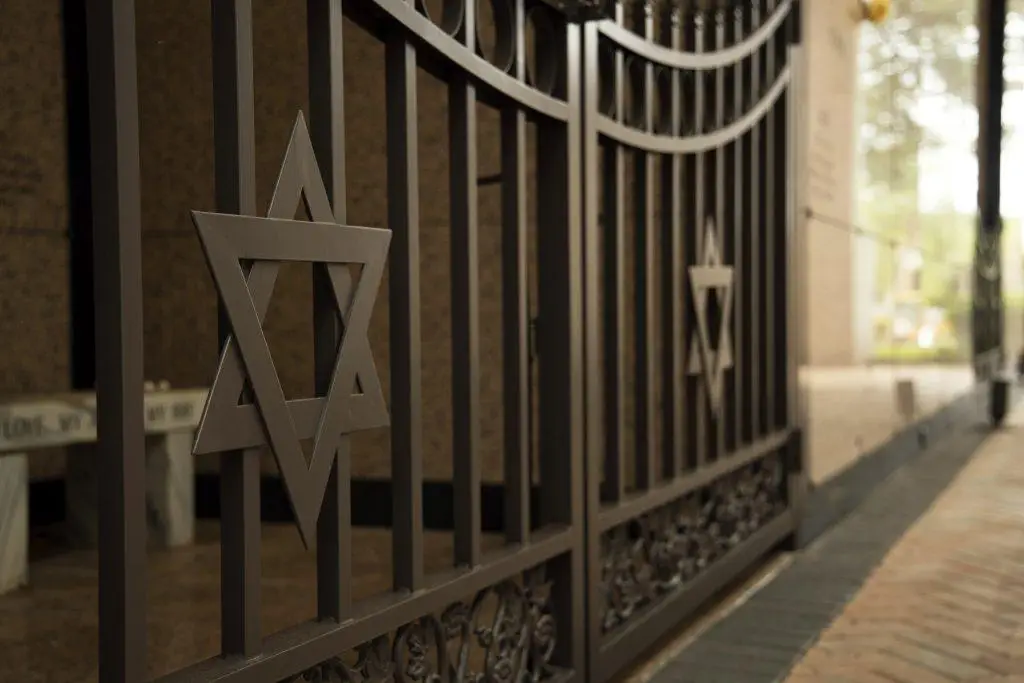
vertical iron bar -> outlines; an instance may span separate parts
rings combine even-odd
[[[749,351],[750,385],[748,389],[750,396],[749,432],[751,439],[755,439],[762,434],[759,428],[761,377],[763,371],[759,349],[762,312],[760,302],[761,263],[762,257],[760,238],[763,224],[761,197],[763,166],[761,162],[761,135],[762,123],[758,120],[750,130],[751,147],[750,170],[751,176],[750,191],[751,199],[749,247],[751,251],[750,271],[747,275],[751,284],[751,310],[749,334],[747,341]],[[759,101],[762,93],[762,78],[761,55],[762,48],[758,48],[752,55],[751,82],[752,103]],[[761,0],[756,0],[752,4],[752,26],[756,29],[761,23]]]
[[[681,252],[679,267],[682,288],[679,293],[681,314],[681,335],[676,344],[683,392],[684,422],[681,431],[684,447],[684,468],[690,470],[699,465],[700,415],[700,379],[691,373],[689,363],[696,326],[696,315],[689,266],[697,261],[699,224],[694,222],[699,191],[697,182],[699,159],[697,154],[686,154],[681,156],[682,167],[680,177],[679,192],[681,196],[680,210],[682,227],[680,236]],[[688,136],[697,134],[698,89],[697,74],[691,70],[684,70],[680,75],[680,135]],[[692,8],[684,8],[679,15],[681,30],[681,49],[694,51],[697,44],[697,33]]]
[[[617,320],[621,310],[614,267],[621,242],[614,239],[621,222],[617,213],[621,204],[607,198],[619,193],[619,146],[609,141],[603,147],[598,128],[600,116],[620,116],[623,108],[621,52],[615,52],[612,73],[601,71],[600,35],[595,24],[590,21],[583,26],[583,63],[579,66],[583,73],[583,133],[584,191],[583,240],[585,350],[586,450],[586,514],[583,531],[587,557],[584,595],[588,604],[599,604],[601,597],[601,532],[597,525],[603,496],[608,501],[620,501],[623,490],[621,443],[611,439],[621,437],[622,431],[610,425],[620,425],[618,372],[622,364],[616,361],[621,348],[615,324],[608,323],[609,317]],[[598,643],[602,633],[602,618],[599,610],[587,609],[584,633],[589,646],[583,678],[594,678],[599,655]],[[602,113],[601,95],[604,79],[612,79],[615,112]]]
[[[656,269],[657,247],[654,214],[655,205],[656,155],[638,150],[634,153],[636,194],[635,201],[635,320],[636,452],[636,482],[639,490],[649,489],[656,483],[657,475],[656,393],[657,373],[655,345],[656,333]],[[648,61],[644,66],[639,91],[643,95],[642,110],[643,119],[640,123],[649,134],[653,134],[654,110],[654,77],[653,64]],[[653,10],[643,5],[637,5],[636,11],[642,15],[645,39],[655,40]]]
[[[662,181],[661,185],[663,245],[662,276],[662,373],[664,378],[663,419],[664,444],[662,474],[667,480],[677,476],[683,471],[685,451],[684,428],[685,365],[682,351],[685,347],[683,336],[683,273],[685,266],[683,250],[682,193],[682,156],[676,153],[662,158]],[[679,70],[671,69],[669,118],[667,133],[675,138],[681,135],[681,108],[680,75]],[[662,42],[679,51],[682,44],[681,17],[677,10],[664,12]]]
[[[714,366],[708,370],[715,373],[717,396],[717,405],[713,415],[717,434],[715,441],[714,454],[715,459],[724,457],[726,452],[726,434],[727,418],[726,385],[727,381],[725,376],[718,382],[718,370],[724,349],[721,328],[717,330],[709,330],[709,338],[714,339]],[[718,242],[720,256],[723,260],[727,254],[726,244],[727,234],[725,216],[725,175],[726,149],[724,144],[720,144],[715,151],[715,238]],[[715,82],[715,110],[716,128],[721,129],[725,124],[725,66],[720,66],[716,69]],[[726,47],[725,19],[724,11],[722,16],[715,19],[715,44],[717,49],[722,50]],[[725,326],[729,324],[725,314],[723,292],[715,292],[718,302],[719,317],[708,322]]]
[[[774,50],[782,71],[789,66],[789,81],[786,87],[786,95],[778,100],[779,111],[775,118],[776,157],[774,168],[776,194],[774,208],[776,226],[773,242],[774,276],[772,285],[773,305],[772,333],[771,337],[774,368],[770,431],[774,432],[790,424],[789,400],[790,338],[797,332],[789,326],[789,301],[787,284],[792,275],[788,247],[790,240],[789,220],[791,187],[787,181],[790,177],[790,158],[793,154],[794,142],[789,132],[789,125],[792,113],[795,71],[795,66],[790,60],[790,49],[793,38],[791,31],[792,22],[799,17],[799,3],[794,3],[777,36]]]
[[[604,499],[610,502],[621,500],[626,490],[625,458],[627,453],[625,395],[626,382],[625,315],[626,306],[625,285],[625,213],[626,161],[624,148],[616,141],[608,141],[603,149],[603,189],[604,201],[601,214],[603,218],[604,300],[604,403],[605,441],[604,458]],[[614,56],[614,91],[615,115],[620,123],[628,123],[625,103],[625,60],[622,50],[616,49]],[[624,8],[620,2],[616,7],[616,21],[621,25],[624,20]],[[596,33],[592,40],[596,53],[599,37]],[[598,150],[594,149],[595,163]]]
[[[705,152],[697,152],[695,156],[695,166],[694,183],[695,190],[694,205],[694,228],[696,232],[696,246],[695,263],[699,263],[703,256],[706,219],[706,185]],[[709,461],[708,435],[709,419],[708,398],[704,375],[705,369],[701,366],[702,372],[694,377],[696,386],[694,408],[696,412],[696,463],[698,468]],[[696,71],[694,75],[695,82],[694,97],[695,122],[694,127],[697,134],[705,133],[706,91],[706,80],[704,71]],[[695,27],[694,36],[694,52],[703,52],[705,45],[706,19],[701,16]],[[699,344],[697,337],[692,330],[689,336],[687,361],[694,344]]]
[[[347,222],[346,170],[345,166],[343,21],[341,4],[335,0],[307,0],[308,68],[311,142],[331,203],[335,220],[341,225]],[[346,435],[340,439],[318,522],[317,539],[317,589],[319,618],[341,621],[349,615],[352,601],[351,470],[351,439]],[[329,389],[338,347],[342,332],[330,283],[324,268],[313,268],[314,320],[314,380],[316,395],[325,395]]]
[[[566,525],[573,530],[577,550],[584,546],[583,388],[583,357],[580,331],[583,321],[581,219],[581,165],[583,158],[581,124],[580,39],[578,26],[563,24],[564,38],[556,43],[569,56],[563,84],[555,96],[564,96],[570,113],[568,124],[547,119],[538,120],[536,146],[543,163],[536,166],[537,213],[537,256],[539,279],[546,287],[539,303],[538,339],[541,491],[540,507],[541,523]],[[552,611],[556,623],[572,624],[570,637],[556,644],[553,661],[582,670],[584,649],[583,556],[578,550],[553,561],[547,566],[558,589],[552,592]]]
[[[217,211],[253,216],[256,212],[253,61],[251,0],[231,0],[212,3],[215,170]],[[260,449],[224,453],[221,459],[221,634],[223,655],[252,655],[258,651],[261,641],[260,592]],[[230,333],[230,326],[221,310],[220,335],[222,342]]]
[[[743,387],[742,376],[744,372],[742,350],[744,344],[743,327],[744,316],[743,299],[741,292],[742,283],[746,274],[743,270],[744,228],[744,136],[734,142],[734,160],[732,183],[734,213],[733,248],[733,330],[732,335],[734,367],[733,374],[733,404],[730,408],[733,412],[734,448],[740,448],[744,442],[744,435],[742,414],[743,396]],[[733,100],[736,120],[744,114],[743,92],[743,78],[744,68],[739,64],[733,67]],[[739,43],[744,39],[744,17],[748,10],[745,6],[733,19],[734,42]]]
[[[793,428],[795,447],[791,447],[791,455],[789,464],[788,501],[796,519],[800,521],[805,513],[807,492],[809,488],[809,472],[806,466],[805,421],[799,383],[799,370],[805,333],[803,311],[797,286],[798,279],[804,272],[804,219],[800,210],[804,189],[798,179],[804,177],[802,170],[804,146],[801,121],[804,109],[803,88],[804,80],[802,38],[802,3],[795,2],[790,16],[788,58],[791,80],[787,90],[786,169],[786,184],[785,299],[786,305],[785,342],[787,361],[784,426]]]
[[[530,397],[528,269],[526,114],[517,104],[507,103],[501,110],[502,218],[502,264],[504,393],[505,397],[505,519],[506,539],[513,544],[527,542],[530,528]],[[515,0],[514,33],[516,40],[514,75],[519,80],[525,80],[525,0]]]
[[[146,619],[145,615],[146,517],[144,454],[145,446],[143,395],[144,369],[139,137],[134,0],[95,0],[86,7],[92,162],[91,173],[93,196],[96,373],[98,378],[97,415],[99,474],[99,676],[102,681],[141,683],[146,677]]]
[[[774,347],[774,320],[776,312],[775,271],[775,235],[782,227],[777,223],[775,190],[776,154],[776,125],[775,104],[766,112],[765,123],[766,158],[764,166],[766,176],[765,180],[764,243],[763,302],[763,329],[760,341],[763,345],[761,356],[765,373],[762,391],[760,425],[763,434],[767,434],[771,428],[770,416],[776,392],[776,375]],[[777,41],[786,35],[782,31],[778,31],[767,43],[766,61],[767,83],[773,83],[778,76],[776,68],[776,57]],[[771,16],[776,6],[776,0],[767,0],[768,6],[767,16]]]
[[[753,125],[742,138],[742,165],[738,172],[739,178],[744,190],[741,195],[741,248],[738,252],[736,281],[739,289],[739,303],[741,326],[734,341],[737,351],[736,355],[739,371],[738,428],[745,443],[753,441],[752,405],[753,373],[755,369],[753,316],[755,307],[754,263],[757,257],[752,241],[756,226],[757,203],[755,199],[757,184],[754,167],[757,146],[756,137],[757,126]],[[756,79],[757,68],[754,61],[758,51],[744,61],[742,84],[746,107],[751,107],[757,102]],[[745,7],[742,15],[743,35],[749,35],[754,29],[754,2]]]
[[[568,158],[576,148],[562,123],[543,121],[538,124],[537,146],[538,156],[546,161],[536,171],[538,269],[540,281],[544,283],[545,291],[539,302],[538,355],[540,362],[540,424],[541,430],[540,459],[542,488],[541,511],[543,524],[571,522],[571,493],[576,482],[570,478],[569,460],[565,455],[566,444],[572,444],[572,435],[580,418],[571,393],[573,386],[572,368],[574,331],[566,327],[573,318],[573,285],[568,270],[572,235],[567,234],[572,208],[569,204],[572,196],[578,196],[579,190],[569,184],[570,164],[577,161]]]
[[[475,86],[467,76],[455,79],[449,86],[449,113],[451,220],[452,376],[454,504],[454,556],[455,564],[473,566],[479,564],[481,539],[480,438],[479,267],[477,181],[477,131]],[[475,51],[475,3],[469,2],[464,5],[462,41],[469,53]]]
[[[393,540],[393,583],[396,590],[417,590],[423,585],[422,454],[421,329],[417,96],[417,56],[414,47],[400,31],[388,37],[386,47],[387,157],[389,223],[393,233],[389,268],[392,425]]]
[[[560,250],[563,261],[564,293],[563,316],[554,326],[563,340],[562,356],[554,356],[561,369],[560,381],[566,386],[559,399],[563,401],[565,431],[559,433],[562,475],[551,482],[564,487],[562,497],[567,499],[566,520],[573,530],[574,551],[560,560],[562,579],[568,579],[564,597],[554,599],[556,622],[572,624],[572,634],[560,652],[564,662],[578,672],[585,672],[586,642],[586,536],[584,528],[586,521],[586,471],[584,343],[580,333],[584,324],[583,204],[582,189],[584,183],[583,168],[585,149],[583,143],[583,59],[582,29],[569,22],[564,28],[565,40],[563,47],[566,56],[565,99],[571,116],[562,128],[565,139],[565,173],[561,187],[563,208],[551,216],[560,218],[563,232]],[[539,195],[538,209],[547,209],[547,199]],[[543,140],[547,135],[539,134],[538,139]],[[549,449],[549,457],[555,453]]]

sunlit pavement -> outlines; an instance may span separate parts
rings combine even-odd
[[[949,487],[888,554],[856,596],[787,677],[789,683],[835,681],[917,683],[1024,681],[1024,411],[1018,409],[1007,427],[987,440]]]
[[[762,586],[714,623],[662,653],[637,679],[657,683],[852,683],[875,681],[890,683],[1024,682],[1024,409],[1019,408],[998,433],[979,426],[942,439],[882,483],[859,508],[764,581]]]

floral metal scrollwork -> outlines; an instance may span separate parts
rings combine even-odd
[[[384,635],[362,645],[347,657],[334,657],[288,679],[284,683],[470,683],[536,683],[553,677],[555,670],[551,663],[556,641],[555,622],[549,607],[551,585],[544,578],[542,568],[527,573],[522,582],[507,581],[479,592],[471,601],[455,602],[438,615],[428,615],[402,627],[392,636]]]
[[[786,508],[784,468],[780,457],[773,455],[716,481],[705,490],[684,497],[608,532],[602,540],[602,590],[604,598],[602,628],[607,633],[626,623],[639,611],[692,580],[728,552],[739,545]]]

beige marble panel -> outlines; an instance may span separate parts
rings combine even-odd
[[[973,372],[968,365],[958,366],[864,366],[833,368],[805,368],[801,373],[807,417],[807,443],[811,481],[818,484],[834,476],[882,444],[914,421],[932,414],[969,390],[973,383]],[[896,387],[901,382],[912,382],[915,396],[913,416],[902,417],[897,406]]]

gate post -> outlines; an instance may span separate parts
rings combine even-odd
[[[787,412],[793,429],[787,449],[788,495],[795,522],[793,534],[787,544],[794,550],[803,546],[800,530],[804,517],[810,485],[805,434],[806,406],[800,381],[800,367],[806,356],[806,335],[805,297],[801,287],[806,280],[806,267],[804,234],[806,226],[803,191],[808,179],[804,167],[804,150],[803,138],[805,130],[802,119],[807,104],[804,92],[805,72],[803,54],[803,20],[802,4],[798,0],[793,7],[789,61],[793,74],[787,101],[788,129],[787,134],[789,149],[787,153],[789,188],[787,195],[787,313]]]

